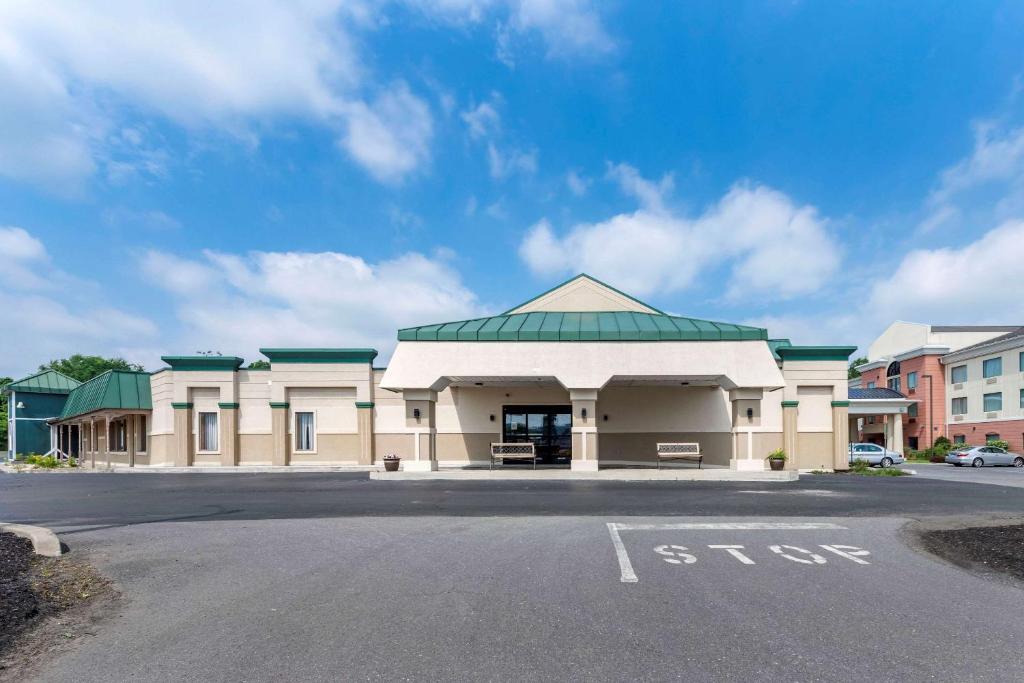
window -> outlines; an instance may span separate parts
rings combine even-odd
[[[1002,374],[1002,358],[1000,357],[986,359],[983,363],[983,378],[995,377]]]
[[[913,418],[918,418],[918,403],[912,403],[908,408],[908,417]]]
[[[953,444],[966,444],[966,439],[965,435],[961,434],[954,435]]]
[[[967,412],[967,397],[952,398],[952,415],[965,415]]]
[[[999,441],[1001,436],[997,433],[987,433],[986,436],[986,442]]]
[[[1002,410],[1002,392],[995,392],[986,394],[983,396],[983,410],[986,412],[994,412]]]
[[[908,445],[911,450],[918,450],[919,446],[919,437],[908,437]]]
[[[138,415],[136,421],[138,432],[138,446],[137,450],[144,453],[147,449],[147,415]]]
[[[116,420],[109,423],[109,449],[114,452],[123,452],[127,451],[127,445],[126,420]]]
[[[952,383],[957,384],[966,382],[968,378],[967,369],[966,365],[951,367],[951,379]]]
[[[295,447],[296,451],[313,451],[315,447],[315,421],[313,412],[295,412]]]
[[[1020,352],[1019,357],[1019,370],[1024,373],[1024,352]]]
[[[1019,400],[1021,409],[1022,408],[1024,408],[1024,389],[1023,387],[1020,391],[1020,398]]]
[[[888,380],[888,388],[895,391],[900,391],[901,384],[900,377],[896,376],[897,377],[890,377]]]
[[[872,389],[876,388],[876,383],[873,381],[867,383],[867,387],[868,389]]]
[[[909,372],[907,375],[907,386],[908,390],[917,388],[918,380],[918,374],[915,370],[915,372]]]
[[[218,424],[217,413],[213,412],[199,412],[199,450],[208,452],[217,451],[218,447]]]

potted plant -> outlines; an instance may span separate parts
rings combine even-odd
[[[787,456],[783,449],[779,448],[771,452],[767,457],[771,471],[779,471],[783,470]]]
[[[391,453],[393,454],[388,454],[383,457],[384,465],[386,471],[393,472],[398,471],[401,459],[398,455]]]

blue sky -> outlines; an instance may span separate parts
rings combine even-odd
[[[0,374],[22,375],[50,358],[75,352],[118,354],[156,368],[159,354],[212,350],[254,358],[260,345],[375,346],[388,356],[396,328],[498,312],[582,270],[675,314],[760,324],[799,343],[867,343],[895,318],[938,323],[1024,323],[1024,41],[1024,6],[1019,3],[766,2],[762,3],[591,3],[584,0],[425,0],[339,3],[325,0],[308,3],[7,2],[0,6],[0,303],[19,332],[0,341]]]

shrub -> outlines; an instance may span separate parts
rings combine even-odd
[[[863,460],[854,460],[850,465],[850,471],[857,473],[863,473],[870,470],[870,466],[867,461]]]
[[[1004,440],[998,440],[994,439],[988,441],[986,445],[988,446],[1000,448],[1004,450],[1009,450],[1009,443]]]
[[[947,452],[952,449],[953,445],[951,441],[947,437],[943,436],[939,436],[934,440],[932,448],[937,449],[941,449]]]
[[[60,467],[60,461],[55,457],[51,455],[46,455],[30,454],[25,460],[26,463],[42,468],[49,469]]]

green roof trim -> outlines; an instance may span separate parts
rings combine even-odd
[[[849,357],[858,347],[854,346],[790,346],[777,347],[776,352],[784,361],[847,361]]]
[[[237,409],[240,407],[240,403],[236,402],[218,402],[218,407],[221,409]]]
[[[269,404],[272,409],[288,409],[291,405],[287,402],[270,402]]]
[[[67,395],[82,383],[59,372],[52,370],[45,370],[10,383],[4,389],[5,394],[13,391],[21,393],[38,393]]]
[[[399,341],[679,341],[768,341],[767,329],[660,314],[621,311],[617,312],[536,312],[512,314],[401,329],[398,333]]]
[[[162,356],[161,360],[168,364],[174,371],[237,371],[244,362],[243,358],[231,356]]]
[[[152,403],[149,373],[118,370],[109,370],[75,388],[69,395],[59,419],[64,420],[100,410],[152,410]]]
[[[783,408],[790,407],[798,407],[799,402],[795,400],[782,400],[781,404]]]
[[[512,311],[527,305],[540,299],[566,285],[579,279],[587,279],[604,287],[634,302],[652,310],[659,314],[665,314],[655,307],[632,296],[586,273],[580,273],[517,305],[504,312],[503,315],[510,315]]]
[[[377,350],[370,348],[261,348],[260,352],[268,358],[272,364],[280,363],[371,363],[378,354]]]
[[[772,339],[768,340],[769,347],[774,357],[777,361],[781,361],[782,359],[778,352],[778,348],[789,347],[793,346],[789,339],[782,338],[784,339]]]
[[[189,402],[172,402],[172,409],[189,409],[193,408],[193,403]]]
[[[372,408],[375,406],[374,402],[360,402],[359,401],[355,402],[355,408]]]
[[[840,400],[838,401],[832,401],[831,404],[832,407],[850,407],[850,401],[846,400]]]

